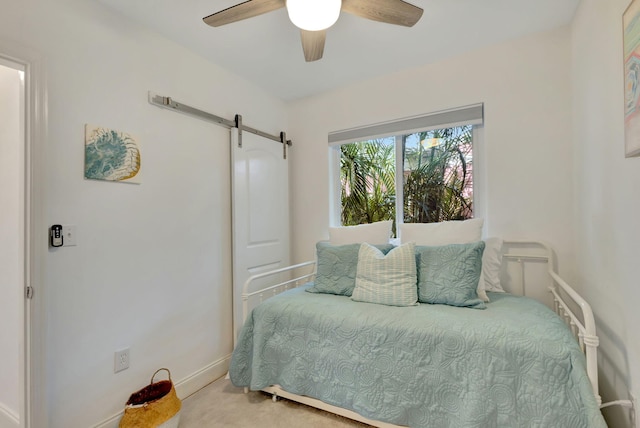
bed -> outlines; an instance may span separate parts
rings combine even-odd
[[[308,292],[314,285],[315,261],[256,275],[247,281],[242,296],[245,320],[234,351],[229,374],[234,385],[264,392],[316,407],[378,427],[408,426],[413,427],[606,427],[599,409],[596,354],[598,342],[590,306],[555,272],[554,253],[546,244],[534,242],[505,242],[501,249],[501,275],[506,293],[487,292],[488,302],[484,310],[440,304],[421,304],[401,307],[356,301],[344,295]]]

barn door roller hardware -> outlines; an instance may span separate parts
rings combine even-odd
[[[193,107],[177,102],[170,97],[156,95],[149,92],[149,102],[154,105],[164,108],[171,109],[192,116],[218,124],[227,128],[238,128],[238,146],[242,148],[242,132],[244,131],[252,133],[279,143],[283,144],[283,158],[287,160],[287,146],[292,146],[292,141],[286,139],[286,133],[282,132],[278,135],[273,135],[248,126],[243,123],[241,115],[237,114],[233,120],[229,120]]]

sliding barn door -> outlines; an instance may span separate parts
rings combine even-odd
[[[284,159],[282,144],[248,132],[242,133],[242,147],[238,147],[238,130],[232,127],[231,132],[232,156],[232,187],[233,247],[234,339],[238,335],[243,322],[242,317],[242,288],[249,276],[289,265],[290,238],[289,227],[289,175],[288,160]]]

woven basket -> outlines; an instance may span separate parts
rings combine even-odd
[[[179,424],[181,403],[176,394],[169,369],[161,368],[154,373],[152,377],[149,385],[134,393],[130,397],[125,406],[124,414],[119,425],[120,428],[177,428]],[[162,370],[167,371],[169,379],[154,382],[154,378]]]

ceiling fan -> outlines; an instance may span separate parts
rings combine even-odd
[[[306,62],[319,60],[323,55],[326,36],[326,30],[336,22],[341,11],[372,20],[401,26],[412,27],[422,17],[423,9],[401,0],[249,0],[205,17],[203,21],[210,26],[217,27],[267,13],[281,8],[286,7],[291,21],[300,29],[303,50]]]

